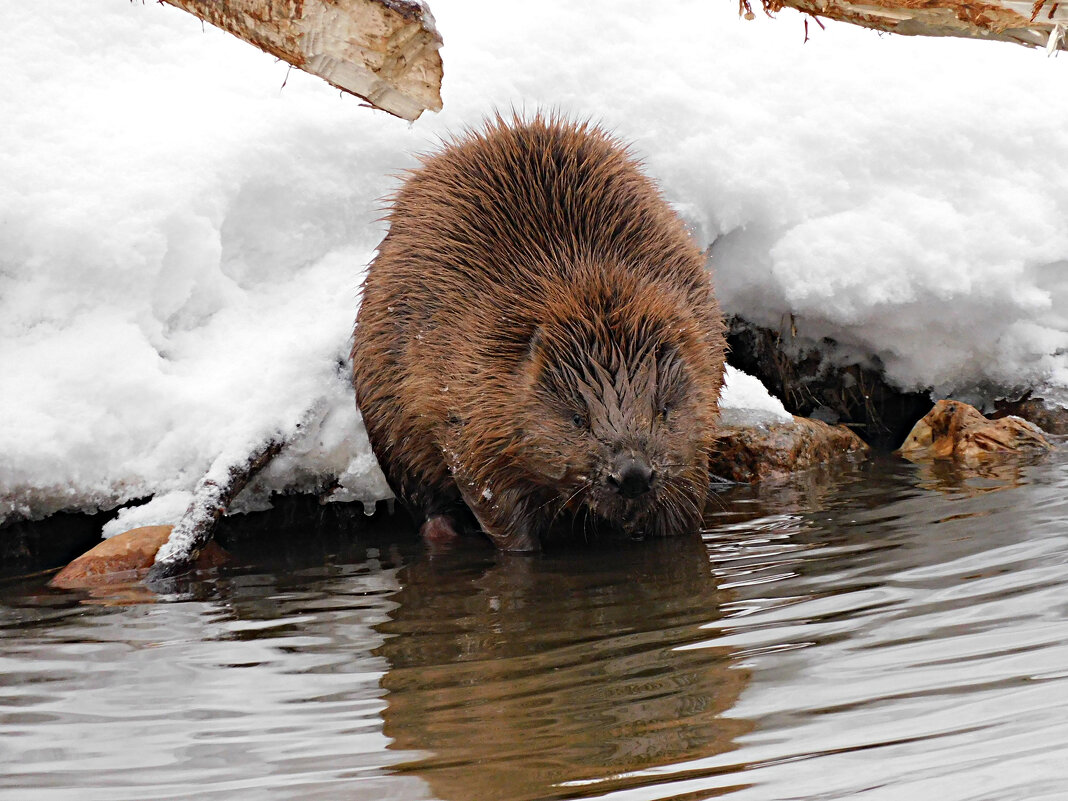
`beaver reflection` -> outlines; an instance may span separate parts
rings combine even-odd
[[[383,727],[394,748],[422,753],[396,770],[421,776],[439,798],[473,800],[542,798],[564,785],[599,780],[599,792],[638,781],[619,774],[706,757],[731,749],[734,738],[751,727],[745,722],[724,717],[748,680],[748,671],[731,666],[731,654],[725,647],[684,648],[709,640],[713,633],[700,627],[719,618],[722,596],[711,577],[707,554],[698,537],[684,537],[590,553],[527,557],[505,556],[472,568],[470,553],[414,564],[402,569],[393,619],[375,628],[388,638],[376,652],[391,664],[381,683],[388,692]]]

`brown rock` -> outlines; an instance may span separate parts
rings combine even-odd
[[[1068,435],[1068,410],[1039,398],[1026,397],[1016,401],[995,401],[995,410],[990,419],[998,419],[1012,415],[1021,418],[1036,425],[1046,434],[1061,435]]]
[[[1051,446],[1038,427],[1018,417],[1010,416],[995,420],[988,419],[972,406],[958,401],[940,400],[926,416],[917,423],[899,450],[899,454],[911,460],[952,459],[968,465],[977,464],[994,457],[1016,453],[1048,450]]]
[[[157,551],[170,536],[173,526],[148,526],[130,530],[105,540],[63,568],[50,582],[51,586],[63,589],[86,589],[103,585],[132,582],[140,579],[152,565]],[[201,554],[196,564],[200,569],[215,566],[225,561],[225,552],[214,543],[210,543]]]
[[[768,478],[785,476],[847,455],[863,458],[869,449],[859,437],[844,425],[833,426],[820,421],[795,416],[793,422],[775,422],[764,425],[723,425],[719,446],[711,461],[710,472],[723,478],[746,483]]]

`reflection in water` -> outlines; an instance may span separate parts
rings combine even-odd
[[[1029,467],[1046,459],[1046,453],[1036,455],[1005,455],[977,465],[965,466],[953,460],[917,460],[917,486],[951,494],[966,493],[972,495],[1018,487],[1026,481]]]
[[[724,526],[707,536],[720,587],[732,593],[721,621],[708,627],[709,641],[730,648],[752,671],[750,686],[731,712],[756,724],[730,756],[707,761],[701,793],[725,786],[739,769],[753,784],[736,792],[735,799],[960,799],[994,801],[1068,798],[1068,639],[1068,465],[1064,461],[1025,468],[999,492],[975,490],[992,479],[941,473],[938,487],[927,485],[924,467],[894,465],[877,482],[868,477],[801,513]]]
[[[714,755],[731,749],[733,740],[749,726],[724,716],[745,686],[748,671],[731,665],[730,650],[720,647],[684,648],[706,638],[700,626],[718,618],[721,600],[702,543],[695,538],[544,556],[498,556],[491,564],[470,569],[470,553],[452,553],[446,559],[420,562],[403,569],[391,619],[376,628],[388,637],[376,652],[391,664],[381,683],[389,691],[383,716],[392,747],[424,754],[396,769],[420,775],[441,799],[520,799],[552,797],[563,787],[598,780],[598,791],[611,789],[615,775]]]
[[[100,801],[282,799],[315,800],[417,798],[423,789],[418,781],[401,782],[383,772],[390,761],[381,731],[379,678],[386,664],[370,652],[381,640],[372,627],[386,618],[400,555],[388,546],[328,543],[337,563],[315,559],[318,541],[307,539],[238,550],[231,567],[186,588],[180,602],[110,606],[84,592],[62,593],[37,584],[7,585],[0,595],[0,796],[3,801]]]
[[[736,801],[898,801],[1064,801],[1068,793],[1068,461],[1058,454],[1043,464],[1022,467],[1008,479],[956,475],[895,461],[728,490],[716,505],[702,540],[595,546],[530,557],[499,556],[476,540],[451,553],[429,555],[415,536],[384,517],[379,532],[338,525],[329,538],[295,527],[270,542],[257,533],[229,542],[235,561],[163,603],[106,606],[87,596],[47,590],[42,577],[0,586],[0,801],[176,801],[380,801],[598,798],[604,801],[692,801],[725,795]]]

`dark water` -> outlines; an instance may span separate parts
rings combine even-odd
[[[1068,460],[1062,454],[1038,465],[1006,468],[981,478],[889,461],[783,485],[728,491],[702,539],[586,548],[534,557],[497,556],[479,543],[432,558],[408,532],[381,532],[234,544],[235,563],[192,584],[167,603],[149,603],[135,588],[107,599],[47,591],[39,579],[7,583],[0,591],[0,799],[409,799],[480,800],[572,798],[625,799],[1068,799]]]

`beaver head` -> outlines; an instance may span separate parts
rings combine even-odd
[[[540,485],[541,507],[549,513],[544,530],[583,526],[610,527],[635,537],[677,534],[698,529],[708,488],[708,457],[714,433],[722,375],[722,346],[708,332],[719,330],[699,317],[692,297],[676,285],[651,281],[632,271],[598,265],[567,286],[546,286],[546,303],[533,311],[536,317],[517,377],[520,400],[515,422],[522,445],[515,450],[531,484]]]

